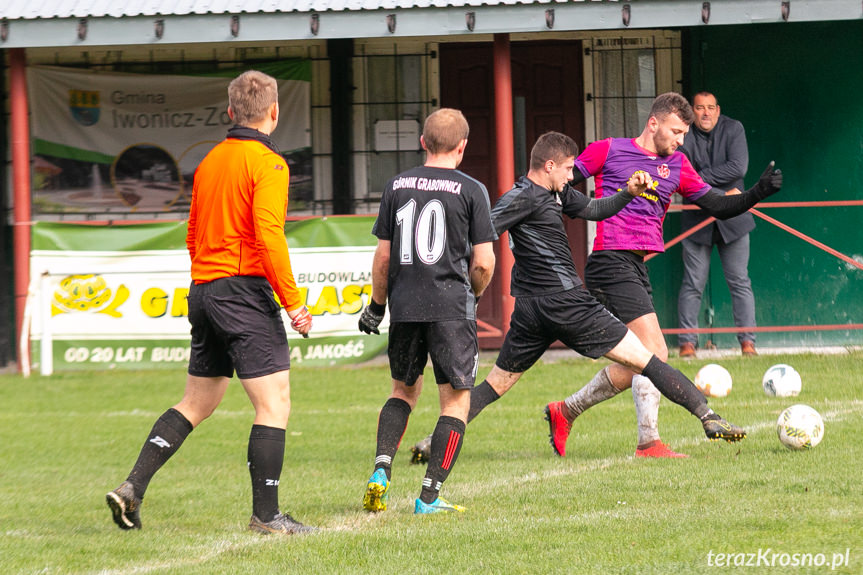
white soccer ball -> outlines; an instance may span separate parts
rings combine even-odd
[[[787,448],[794,450],[802,450],[814,448],[822,440],[824,432],[824,424],[821,415],[811,407],[801,404],[796,404],[787,408],[781,413],[777,422],[777,431],[779,439]]]
[[[802,382],[800,374],[791,366],[784,364],[778,364],[769,368],[763,376],[762,383],[764,391],[768,396],[783,397],[797,396],[800,392],[802,387]]]
[[[729,394],[732,388],[732,378],[729,372],[723,367],[717,364],[707,364],[700,369],[695,376],[694,383],[699,390],[706,396],[711,397],[724,397]]]

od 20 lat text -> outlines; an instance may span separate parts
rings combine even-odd
[[[102,346],[90,348],[79,346],[68,348],[64,353],[64,360],[68,363],[82,363],[86,362],[97,363],[139,363],[144,361],[145,352],[150,351],[148,360],[155,363],[178,362],[187,362],[189,358],[190,348],[186,346],[148,348],[143,346],[118,347]]]

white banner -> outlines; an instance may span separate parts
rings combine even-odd
[[[27,306],[31,309],[30,334],[35,360],[43,374],[64,369],[178,367],[188,363],[190,336],[187,296],[191,281],[189,255],[185,246],[186,226],[181,222],[104,226],[39,222],[34,224],[30,265],[32,284]],[[282,312],[294,365],[316,365],[349,364],[370,359],[386,348],[388,323],[381,325],[382,335],[365,335],[358,330],[358,320],[364,306],[371,300],[371,267],[377,240],[369,233],[374,217],[359,217],[310,219],[288,223],[286,227],[293,272],[303,301],[314,319],[309,339],[303,338],[290,328],[287,312]]]
[[[194,170],[209,150],[224,137],[233,123],[227,115],[227,87],[233,77],[105,73],[56,67],[28,67],[28,83],[34,151],[34,212],[187,211]],[[299,199],[299,181],[311,179],[310,132],[310,83],[297,72],[298,79],[279,79],[280,123],[271,137],[291,165],[293,198]]]
[[[36,290],[32,335],[38,339],[45,328],[54,339],[170,338],[189,338],[189,328],[186,298],[190,284],[189,257],[186,250],[157,250],[150,252],[111,252],[33,251],[31,255],[31,274],[43,278]],[[357,322],[360,312],[371,296],[371,264],[374,247],[359,246],[347,248],[291,248],[291,261],[301,294],[313,317],[313,337],[354,336],[358,334]],[[284,309],[282,313],[289,339],[299,337],[289,326],[289,320]]]

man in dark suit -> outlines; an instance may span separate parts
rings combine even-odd
[[[713,245],[717,247],[732,300],[734,324],[742,328],[755,326],[755,302],[748,271],[750,232],[755,228],[754,217],[747,212],[738,216],[709,224],[683,240],[684,274],[678,300],[679,328],[684,329],[697,328],[703,293],[708,278]],[[704,181],[717,188],[736,194],[743,190],[743,179],[748,166],[748,151],[744,128],[740,122],[721,114],[716,97],[708,92],[700,92],[692,99],[695,118],[692,128],[685,137],[681,150],[688,156],[693,166]],[[694,357],[698,336],[692,332],[679,335],[680,357]],[[708,217],[702,210],[685,210],[681,215],[682,230],[690,229]],[[740,331],[738,338],[744,356],[756,356],[755,333]]]

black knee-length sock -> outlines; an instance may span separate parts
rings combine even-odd
[[[392,461],[398,449],[407,426],[411,411],[410,405],[402,399],[396,398],[389,398],[383,407],[379,415],[377,434],[377,445],[374,469],[383,468],[389,480],[391,476]]]
[[[248,465],[251,477],[254,515],[264,522],[271,521],[279,511],[278,487],[284,460],[285,440],[285,430],[261,425],[253,425],[250,433],[248,447]]]
[[[480,384],[471,389],[469,414],[466,421],[469,423],[487,406],[497,400],[500,396],[488,382],[485,380]]]
[[[654,355],[642,371],[642,375],[649,378],[655,387],[668,399],[684,407],[691,413],[700,418],[712,412],[708,406],[705,397],[683,373],[660,360]]]
[[[424,503],[431,503],[437,498],[442,484],[448,476],[458,457],[463,441],[466,425],[462,420],[448,416],[440,416],[432,436],[430,459],[422,486],[420,498]]]
[[[149,435],[140,452],[137,460],[127,479],[134,487],[135,495],[139,498],[143,498],[149,483],[154,475],[180,447],[193,428],[192,424],[177,410],[170,408],[160,416],[153,426]]]

